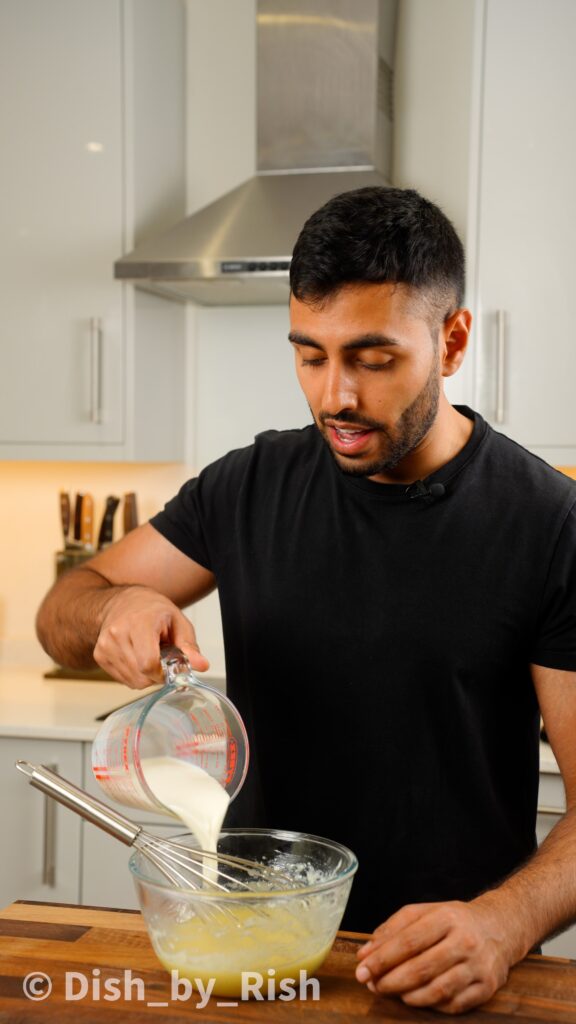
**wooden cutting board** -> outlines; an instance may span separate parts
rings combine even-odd
[[[436,1024],[449,1018],[428,1010],[412,1010],[398,1000],[375,997],[355,981],[356,951],[367,936],[341,932],[327,960],[317,973],[321,993],[318,1001],[296,999],[291,1002],[249,1000],[228,1006],[232,1001],[214,996],[203,1009],[197,1008],[198,995],[181,1002],[171,999],[170,978],[156,960],[140,913],[18,901],[0,912],[0,1024],[27,1024],[31,1022],[90,1024],[136,1024],[148,1020],[163,1024],[197,1021],[219,1024],[251,1024],[257,1020],[269,1024],[285,1024],[296,1019],[307,1024],[348,1024],[355,1021],[401,1022],[407,1024]],[[576,961],[532,956],[513,969],[507,984],[487,1005],[462,1017],[465,1024],[503,1024],[506,1016],[524,1024],[576,1024]],[[97,997],[97,983],[103,996],[105,980],[124,979],[124,970],[130,970],[132,980],[140,979],[142,984],[133,986],[132,997],[112,1001]],[[25,996],[22,985],[26,976],[41,971],[51,979],[52,989],[48,997],[34,1001]],[[65,972],[79,972],[87,979],[88,993],[80,1000],[65,1000]],[[76,981],[71,991],[79,992],[81,983]],[[38,990],[42,996],[46,990],[43,983]]]

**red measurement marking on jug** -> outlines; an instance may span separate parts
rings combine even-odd
[[[98,780],[107,780],[111,777],[108,772],[107,766],[94,766],[93,764],[92,768],[94,776]]]
[[[130,767],[128,757],[128,750],[129,738],[131,730],[131,726],[126,726],[124,732],[122,743],[121,753],[122,759],[122,763],[125,771],[128,772],[130,771]]]
[[[237,748],[237,744],[234,738],[230,736],[228,743],[228,753],[227,768],[224,785],[226,786],[230,784],[235,773],[237,762],[237,757],[238,753]]]
[[[174,745],[174,751],[179,755],[193,754],[195,757],[199,752],[202,754],[207,746],[213,747],[215,743],[221,742],[222,737],[216,733],[201,733],[189,738]],[[211,749],[208,753],[214,753]]]
[[[226,732],[230,733],[229,727],[223,724],[219,721],[215,721],[212,715],[208,709],[205,712],[205,716],[213,730],[216,736],[221,739],[225,738]]]

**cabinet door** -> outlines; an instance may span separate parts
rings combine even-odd
[[[80,743],[3,737],[0,741],[0,819],[2,827],[0,886],[0,907],[18,899],[74,903],[79,902],[80,882],[80,856],[81,818],[31,787],[24,776],[14,768],[16,760],[25,760],[50,766],[72,782],[81,785],[82,760]]]
[[[0,5],[0,134],[2,140],[0,228],[0,288],[2,315],[0,319],[0,443],[80,444],[121,442],[123,437],[122,395],[124,383],[122,286],[113,280],[112,262],[122,252],[122,100],[120,0],[4,0]]]
[[[132,909],[138,909],[136,893],[128,865],[132,850],[87,822],[83,822],[83,845],[81,893],[80,902],[87,905]],[[108,806],[135,821],[151,833],[163,838],[172,838],[186,831],[182,823],[160,812],[148,812],[122,805],[110,799],[95,780],[92,770],[92,745],[85,742],[83,755],[84,765],[84,788],[86,792],[105,802]]]
[[[139,909],[134,883],[128,865],[132,850],[88,823],[83,822],[83,833],[82,881],[80,901],[83,905],[125,909]],[[173,839],[185,832],[185,828],[182,824],[173,826],[145,824],[146,830],[162,839]],[[139,814],[124,808],[124,812],[134,819]]]
[[[576,262],[573,234],[576,217],[576,140],[573,129],[576,100],[576,64],[573,53],[576,36],[576,4],[570,0],[487,0],[478,225],[479,362],[478,403],[480,410],[505,433],[557,465],[576,462],[576,404],[573,397],[576,374],[576,344],[573,327],[573,297]],[[496,423],[496,407],[502,414]]]

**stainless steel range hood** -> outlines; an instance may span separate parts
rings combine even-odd
[[[385,184],[390,174],[392,127],[392,70],[397,0],[258,0],[257,27],[258,173],[243,184],[115,262],[115,276],[162,295],[209,305],[276,304],[288,301],[288,274],[292,249],[304,221],[316,209],[338,192],[373,184]]]

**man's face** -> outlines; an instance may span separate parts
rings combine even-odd
[[[297,374],[317,426],[340,468],[346,473],[378,479],[424,442],[438,412],[441,373],[439,352],[424,316],[425,307],[406,286],[389,284],[344,285],[335,295],[318,304],[308,304],[290,297],[290,340],[295,350]]]

